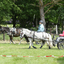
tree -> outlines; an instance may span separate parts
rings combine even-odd
[[[29,1],[31,0],[20,0],[20,3],[18,0],[17,5],[22,9],[22,11],[21,16],[19,18],[20,22],[20,26],[23,27],[27,28],[28,27],[29,28],[34,26],[34,22],[33,19],[34,13],[36,15],[39,20],[39,10],[38,9],[40,8],[32,6],[31,3],[35,3],[35,4],[39,3],[34,0]],[[18,5],[18,4],[19,4],[20,5]]]
[[[15,2],[18,0],[13,0],[15,1],[11,0],[0,0],[0,10],[1,8],[0,13],[1,11],[0,16],[0,20],[3,21],[9,21],[12,17],[13,19],[13,27],[15,27],[17,17],[19,16],[22,11],[21,11],[20,7],[17,6]]]
[[[14,28],[16,24],[16,20],[19,20],[20,22],[20,26],[23,27],[27,27],[32,26],[32,21],[34,23],[36,22],[33,21],[33,17],[34,15],[39,19],[37,20],[42,19],[44,22],[44,26],[46,23],[45,19],[46,20],[49,20],[50,22],[54,22],[58,19],[56,19],[58,15],[57,13],[56,15],[57,11],[54,9],[57,8],[57,10],[60,4],[62,8],[63,4],[64,1],[62,0],[18,0],[20,1],[16,0],[0,0],[0,13],[1,11],[0,16],[0,20],[4,21],[7,20],[7,21],[11,18],[13,18],[13,26]],[[40,10],[40,14],[39,16],[39,12]],[[51,13],[53,16],[52,18]],[[54,14],[52,14],[53,12]],[[54,16],[54,20],[53,18]],[[29,24],[30,22],[31,24]]]
[[[44,7],[43,0],[39,0],[39,4],[40,14],[41,21],[42,20],[44,23],[45,26],[45,21],[44,12]]]
[[[0,21],[8,21],[10,18],[10,14],[13,14],[10,12],[11,6],[11,5],[9,1],[7,0],[0,0],[0,13],[1,11],[0,16]],[[8,2],[8,3],[7,4],[7,2]]]
[[[55,5],[63,5],[63,3],[64,1],[63,0],[49,0],[48,1],[46,0],[45,2],[44,0],[39,0],[40,18],[41,18],[41,20],[43,20],[44,21],[44,25],[45,25],[45,17],[44,16],[45,16],[45,13],[47,13],[51,7],[52,8],[53,6],[55,6]],[[44,12],[44,8],[49,5],[50,7]],[[46,4],[43,4],[43,3],[46,3]],[[47,3],[46,2],[47,2]]]

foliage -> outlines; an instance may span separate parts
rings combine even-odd
[[[0,0],[0,10],[1,8],[0,13],[1,11],[0,16],[0,20],[3,21],[9,21],[10,19],[11,18],[12,18],[13,13],[12,12],[12,8],[14,12],[15,10],[15,14],[16,13],[20,12],[19,13],[21,12],[20,8],[16,5],[15,5],[13,1],[9,0]]]
[[[19,20],[19,23],[21,27],[28,27],[28,28],[33,26],[34,27],[35,22],[36,24],[35,20],[36,21],[35,19],[37,18],[39,20],[40,19],[39,8],[39,0],[30,0],[32,1],[28,0],[18,0],[20,1],[16,0],[0,0],[0,13],[1,11],[0,16],[0,23],[3,23],[5,21],[9,21],[12,17],[13,21],[13,24],[16,24],[16,20]],[[61,14],[61,17],[59,18],[63,19],[64,17],[64,8],[63,4],[64,6],[64,1],[62,0],[61,1],[55,0],[43,0],[44,6],[44,11],[46,12],[47,10],[47,13],[45,15],[46,22],[47,21],[55,23],[58,23],[58,19]],[[36,17],[34,18],[33,18],[35,14]],[[52,8],[49,7],[53,6],[52,7]],[[58,13],[59,11],[59,15]]]
[[[64,17],[64,8],[62,2],[63,2],[64,2],[64,1],[63,1],[62,1],[58,3],[61,3],[61,5],[54,2],[52,5],[54,6],[50,9],[48,11],[45,15],[46,22],[47,21],[52,22],[58,24],[59,21],[64,21],[59,19],[63,19]],[[51,4],[46,7],[45,6],[45,10],[49,8],[51,5]],[[55,1],[56,0],[54,0],[54,1]]]
[[[33,22],[34,24],[33,19],[34,13],[37,17],[38,19],[39,17],[39,10],[38,9],[40,8],[32,6],[31,4],[33,3],[37,4],[38,3],[34,0],[30,1],[31,0],[26,1],[28,0],[23,0],[21,1],[19,6],[21,7],[22,11],[20,19],[20,23],[22,27],[28,27],[26,26],[30,27],[33,26]],[[37,11],[36,12],[36,10],[37,10]]]
[[[35,7],[30,4],[35,3],[36,4],[38,3],[34,0],[30,1],[31,0],[25,1],[27,0],[18,0],[20,1],[16,0],[1,0],[0,3],[1,3],[0,6],[1,9],[0,12],[2,12],[0,15],[1,16],[0,19],[2,21],[7,21],[11,19],[9,18],[13,18],[13,23],[17,23],[14,21],[19,20],[21,25],[19,26],[24,26],[22,27],[27,26],[26,22],[27,20],[30,24],[31,23],[32,26],[33,17],[35,13],[38,19],[39,15],[38,11],[39,13],[38,7]],[[23,22],[24,24],[25,25],[22,24]],[[28,25],[30,26],[29,23]],[[37,10],[37,11],[36,12],[36,10]]]

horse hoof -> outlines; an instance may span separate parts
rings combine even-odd
[[[41,45],[40,50],[42,47]]]
[[[35,49],[37,49],[36,46]]]
[[[33,46],[33,48],[37,49],[37,48]]]
[[[30,45],[28,49],[32,48],[30,47]]]
[[[50,45],[49,48],[50,49],[51,49]]]

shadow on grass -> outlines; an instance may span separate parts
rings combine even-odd
[[[58,58],[57,61],[59,64],[64,64],[64,57],[60,57],[62,58]]]
[[[46,48],[41,48],[43,49],[54,50],[60,50],[57,48],[50,48],[52,49]]]
[[[13,44],[14,43],[9,44],[11,43],[0,43],[1,46],[4,46],[2,45],[10,47],[12,49],[28,49],[29,48],[29,44],[25,43],[20,43],[22,44],[17,43]],[[60,50],[56,47],[52,47],[54,48],[49,49],[49,47],[45,46],[44,45],[41,49],[42,50]],[[40,49],[40,46],[42,45],[38,45],[34,44],[34,46],[38,49]],[[34,49],[31,45],[31,48],[29,49]],[[15,46],[16,46],[16,47],[15,48]]]
[[[60,50],[56,48],[50,49],[49,48],[41,48],[41,50]],[[29,49],[29,47],[18,48],[18,49]],[[30,49],[35,49],[35,48],[31,47]],[[36,49],[40,49],[40,48],[38,48],[36,47]]]

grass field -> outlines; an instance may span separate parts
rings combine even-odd
[[[45,44],[44,47],[41,49],[39,49],[40,45],[41,44],[37,45],[34,43],[34,47],[35,46],[38,48],[36,49],[32,49],[34,48],[28,49],[29,45],[30,44],[27,44],[24,40],[19,46],[18,43],[19,42],[18,40],[16,44],[9,44],[9,41],[0,41],[0,55],[15,55],[26,56],[35,56],[33,57],[2,57],[0,56],[0,64],[64,64],[64,57],[60,58],[44,57],[35,57],[38,56],[44,56],[53,55],[58,57],[64,55],[64,50],[60,50],[56,48],[58,47],[53,47],[52,49],[48,49],[48,48]],[[5,42],[6,42],[6,43],[5,44]]]
[[[16,44],[9,44],[10,40],[9,42],[9,37],[6,33],[5,36],[5,41],[3,41],[3,36],[4,35],[0,34],[0,55],[14,55],[25,56],[34,56],[32,57],[2,57],[0,56],[0,64],[64,64],[64,57],[60,57],[62,58],[58,57],[64,55],[64,50],[60,50],[56,47],[51,48],[53,49],[48,49],[48,48],[45,44],[44,48],[43,46],[41,50],[40,48],[39,50],[40,44],[38,45],[34,44],[35,47],[36,45],[37,49],[32,48],[30,49],[28,49],[29,45],[29,44],[26,43],[24,39],[23,38],[23,42],[19,45],[18,44],[20,40],[20,38],[18,37],[15,38],[15,36],[13,39]],[[49,56],[49,55],[53,55],[57,57],[59,58],[45,57],[43,56]],[[11,25],[7,25],[10,27],[12,27],[12,24],[9,24]],[[38,56],[42,56],[43,57],[36,57]],[[6,27],[6,25],[1,25],[4,26]]]

